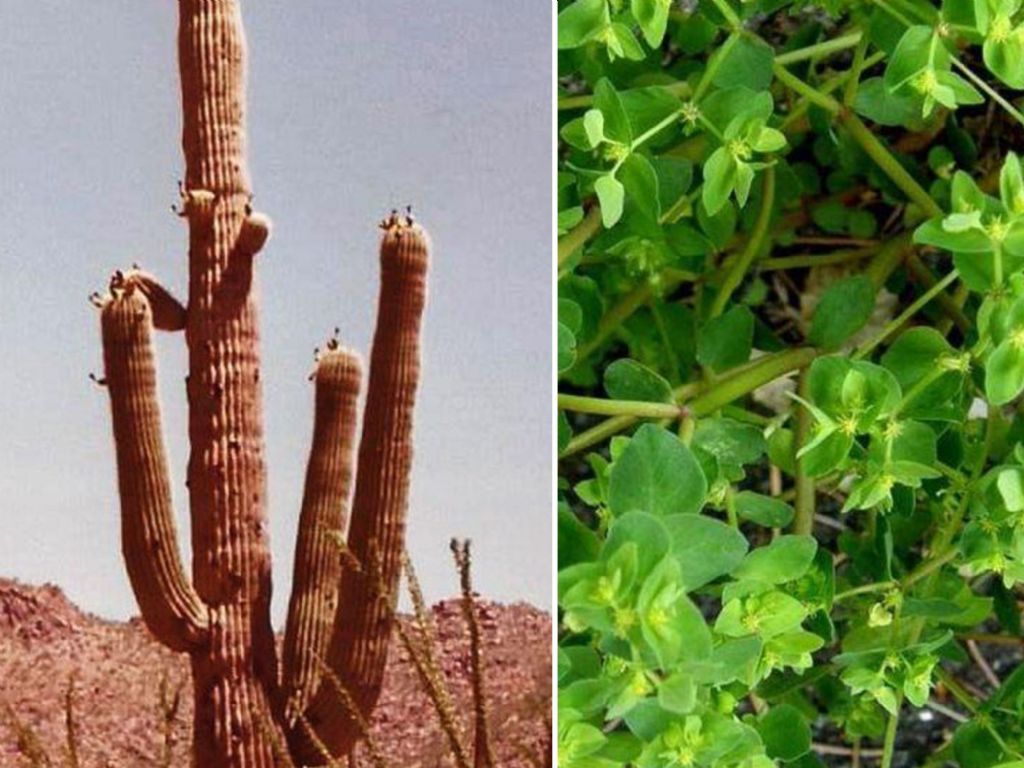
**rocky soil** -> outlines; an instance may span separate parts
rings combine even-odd
[[[65,699],[73,677],[73,711],[80,768],[152,768],[163,765],[187,765],[191,704],[187,660],[157,644],[138,620],[122,623],[106,621],[79,611],[56,586],[33,587],[0,578],[0,768],[32,765],[19,748],[18,721],[36,734],[55,768],[67,765]],[[492,731],[497,763],[504,768],[544,765],[542,754],[550,748],[551,666],[551,620],[547,614],[526,604],[503,605],[481,601],[480,612],[487,691],[492,711]],[[387,671],[383,696],[372,722],[374,738],[391,766],[427,767],[452,765],[434,709],[418,681],[413,667],[396,637]],[[471,733],[468,636],[459,603],[451,599],[432,608],[438,638],[439,662],[467,731]],[[166,728],[160,692],[163,685],[170,695],[181,686],[180,709]],[[163,754],[169,742],[174,753],[169,764]]]

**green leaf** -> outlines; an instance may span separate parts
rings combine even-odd
[[[604,135],[609,139],[620,144],[627,146],[631,145],[633,137],[630,121],[621,96],[608,78],[602,78],[594,87],[593,106],[602,112],[604,121]]]
[[[602,143],[605,139],[604,132],[604,117],[602,112],[597,109],[590,109],[583,115],[583,127],[588,140],[591,147],[596,147]]]
[[[609,560],[622,548],[630,546],[634,547],[637,554],[636,571],[638,578],[645,579],[670,551],[670,538],[668,530],[660,518],[644,512],[628,512],[612,521],[601,555],[603,560]]]
[[[622,58],[633,61],[642,61],[646,55],[642,47],[630,28],[624,24],[617,22],[611,24],[612,39],[608,41],[609,51]]]
[[[691,186],[693,175],[692,163],[686,159],[671,157],[658,157],[651,159],[657,178],[657,185],[660,210],[667,210],[677,203],[687,192]]]
[[[915,243],[933,246],[960,254],[976,254],[987,253],[992,250],[992,244],[990,238],[982,229],[969,229],[958,231],[951,231],[943,225],[943,220],[937,219],[932,219],[920,225],[914,232],[913,238]]]
[[[557,430],[557,450],[560,455],[567,447],[572,437],[572,430],[564,411],[558,411]]]
[[[751,37],[742,36],[736,39],[734,44],[727,50],[715,73],[714,84],[723,89],[738,87],[744,87],[756,91],[763,91],[769,87],[773,78],[772,70],[774,58],[773,49],[762,41]]]
[[[645,39],[650,47],[655,48],[660,46],[667,27],[671,3],[667,0],[631,0],[631,10],[641,28]]]
[[[636,510],[661,516],[680,513],[697,514],[703,505],[707,487],[705,478],[696,459],[690,451],[675,435],[657,426],[648,424],[640,427],[611,468],[609,495],[609,506],[612,513],[617,516]]]
[[[557,42],[559,50],[576,48],[597,37],[610,22],[610,18],[606,0],[577,0],[559,13],[557,21]]]
[[[625,217],[632,229],[643,236],[660,239],[661,235],[659,184],[657,175],[649,160],[642,155],[634,154],[627,158],[618,171],[617,177],[622,183],[626,194]]]
[[[651,573],[644,582],[637,600],[637,607],[644,639],[654,652],[662,669],[668,669],[680,660],[692,661],[710,658],[712,643],[711,633],[700,611],[687,596],[680,591],[679,566],[675,558],[665,558]]]
[[[953,749],[958,765],[962,768],[990,768],[995,765],[1006,756],[998,742],[982,724],[976,721],[970,721],[958,727],[954,735],[953,744]]]
[[[1024,511],[1024,469],[1016,467],[1002,469],[997,476],[996,483],[998,491],[1007,510],[1011,512],[1019,512]]]
[[[931,66],[930,52],[934,31],[931,27],[922,25],[908,28],[904,33],[888,62],[884,75],[884,83],[887,89],[894,91],[907,84],[920,73]]]
[[[750,357],[754,330],[754,318],[749,308],[743,305],[737,305],[718,317],[708,321],[700,331],[696,355],[698,362],[718,372],[746,362]]]
[[[856,275],[838,280],[829,286],[821,298],[815,310],[808,338],[812,344],[828,349],[836,349],[854,334],[865,326],[874,310],[875,302],[875,288],[870,279],[862,275]]]
[[[578,563],[591,561],[596,558],[599,550],[599,545],[596,535],[582,523],[565,503],[559,503],[557,516],[558,530],[558,567],[561,569]]]
[[[983,57],[986,67],[1004,83],[1014,89],[1024,89],[1024,45],[1016,31],[1010,33],[1002,40],[997,39],[990,34],[986,39],[983,45]],[[1004,22],[998,14],[993,20],[992,28]],[[1007,18],[1005,22],[1008,26],[1009,22]]]
[[[604,388],[611,399],[668,403],[674,401],[671,385],[661,375],[647,367],[631,359],[621,359],[615,361],[604,370]]]
[[[769,757],[786,761],[794,760],[809,752],[811,744],[811,732],[808,723],[797,708],[789,704],[782,704],[773,707],[758,720],[757,728]]]
[[[658,703],[665,709],[676,714],[686,714],[692,711],[696,702],[697,686],[692,675],[677,672],[664,679],[658,686]]]
[[[767,545],[751,551],[732,575],[739,580],[749,580],[767,584],[777,584],[798,579],[807,571],[813,561],[818,545],[813,537],[801,535],[784,535],[777,538]]]
[[[747,552],[748,546],[746,539],[739,531],[716,519],[699,515],[672,515],[662,519],[671,537],[671,553],[679,562],[683,590],[690,592],[733,570],[743,559]]]
[[[600,204],[603,227],[611,229],[620,219],[624,210],[625,188],[613,175],[609,174],[599,177],[593,185]]]
[[[782,132],[776,129],[766,126],[761,129],[755,141],[753,142],[752,147],[756,152],[767,153],[774,152],[783,149],[787,144],[785,136]]]
[[[933,374],[938,361],[950,359],[955,352],[943,335],[933,328],[921,326],[911,329],[901,334],[881,358],[882,365],[894,374],[903,392],[907,392],[926,376]],[[918,392],[902,411],[908,418],[949,421],[958,418],[958,407],[963,385],[963,374],[953,371],[949,371]]]
[[[720,147],[712,153],[703,166],[704,182],[702,193],[702,201],[709,214],[714,215],[725,205],[736,184],[739,165],[725,147]]]
[[[985,389],[987,399],[994,405],[1003,405],[1014,399],[1024,388],[1024,349],[1010,338],[998,345],[986,362],[985,371]]]
[[[873,77],[860,82],[854,104],[854,110],[859,114],[880,125],[891,126],[915,127],[920,121],[920,107],[917,99],[908,95],[898,95],[890,92],[885,86],[881,77]]]
[[[730,123],[736,120],[743,121],[758,117],[763,124],[772,115],[774,108],[773,99],[769,91],[758,91],[743,86],[718,90],[705,98],[701,104],[701,111],[705,119],[709,122],[721,133],[725,133]]]
[[[767,451],[767,443],[760,428],[728,418],[720,417],[710,417],[698,421],[691,445],[715,456],[720,462],[735,465],[753,464]]]
[[[1000,197],[1005,207],[1012,213],[1016,215],[1024,214],[1024,177],[1022,173],[1020,160],[1014,152],[1009,152],[1006,157],[1000,173]]]
[[[752,491],[742,491],[734,496],[734,502],[737,513],[740,518],[765,527],[783,528],[789,525],[794,515],[794,510],[790,505],[780,500],[759,494]]]
[[[574,365],[576,358],[576,341],[575,336],[567,326],[560,322],[558,324],[558,373],[560,374],[570,369]]]

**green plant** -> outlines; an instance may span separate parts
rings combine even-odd
[[[700,0],[681,8],[660,0],[577,0],[559,3],[558,327],[559,563],[559,763],[563,768],[625,765],[744,767],[822,765],[820,754],[846,754],[855,764],[872,749],[888,768],[903,749],[909,765],[1024,766],[1024,671],[1018,669],[985,692],[961,681],[976,663],[991,672],[974,642],[1021,633],[1017,586],[1024,578],[1024,423],[1018,403],[1024,384],[1024,176],[1018,156],[1005,150],[1024,124],[1013,89],[1024,87],[1024,17],[1018,3],[995,0],[823,0],[819,2]],[[899,746],[901,715],[949,698],[960,721],[951,740]]]
[[[253,283],[255,257],[270,236],[270,219],[252,210],[245,141],[245,44],[238,0],[179,0],[179,51],[186,174],[178,210],[189,226],[189,298],[184,306],[141,270],[115,274],[107,296],[95,298],[101,309],[106,384],[110,393],[122,513],[122,551],[145,624],[168,648],[189,653],[194,690],[193,763],[202,768],[321,764],[325,757],[348,754],[379,697],[401,564],[411,458],[412,413],[419,375],[419,337],[428,262],[426,234],[408,217],[395,213],[382,223],[380,296],[347,542],[352,562],[375,564],[376,576],[386,587],[383,600],[364,569],[343,569],[328,534],[345,529],[359,363],[355,356],[333,341],[317,363],[314,438],[299,525],[295,586],[289,606],[283,661],[279,666],[270,617],[270,561],[266,522],[258,323]],[[191,581],[184,574],[178,549],[161,425],[151,336],[153,329],[183,332],[189,355],[188,397],[191,452],[188,469],[193,552]],[[341,686],[321,685],[321,659]],[[340,687],[351,700],[346,708],[335,693]]]

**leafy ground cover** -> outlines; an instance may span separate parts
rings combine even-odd
[[[1017,89],[1024,88],[1024,19],[1019,0],[829,0],[803,3],[787,0],[577,0],[559,3],[558,333],[559,551],[558,756],[562,768],[743,767],[842,765],[1024,767],[1024,700],[1019,593],[1024,577],[1024,431],[1024,173],[1014,148],[1024,136]]]

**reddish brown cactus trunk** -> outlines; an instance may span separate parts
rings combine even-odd
[[[180,0],[179,48],[186,169],[181,211],[189,226],[189,293],[187,307],[180,304],[150,276],[137,271],[117,277],[101,306],[105,362],[112,406],[122,512],[123,549],[131,581],[148,627],[167,646],[190,653],[195,694],[194,763],[198,768],[268,768],[275,764],[275,750],[287,742],[302,765],[322,764],[326,757],[313,743],[321,739],[334,757],[347,753],[358,735],[339,704],[318,682],[323,657],[367,716],[379,697],[404,538],[411,451],[412,408],[418,381],[419,332],[425,292],[426,236],[408,217],[387,220],[381,252],[382,285],[349,543],[365,574],[344,574],[329,532],[342,533],[351,477],[352,437],[360,372],[356,356],[333,347],[318,363],[316,419],[296,552],[295,583],[280,670],[270,620],[270,558],[267,537],[259,343],[252,260],[269,236],[269,219],[252,211],[245,151],[245,43],[237,0]],[[191,451],[187,472],[192,526],[193,582],[184,576],[177,550],[150,335],[153,328],[184,332],[189,351],[188,404]],[[317,725],[315,737],[305,733],[302,714]]]
[[[252,258],[234,247],[247,214],[250,192],[245,153],[245,42],[238,4],[233,0],[180,0],[178,45],[184,119],[182,140],[186,164],[185,190],[199,190],[214,197],[202,203],[185,202],[189,225],[189,291],[186,336],[189,352],[188,394],[190,454],[188,480],[192,520],[193,576],[196,590],[209,607],[210,639],[203,651],[192,655],[196,699],[195,736],[197,762],[202,765],[272,766],[274,760],[259,721],[272,722],[269,704],[277,674],[272,629],[269,621],[270,563],[266,526],[259,341],[255,300],[252,290]]]

